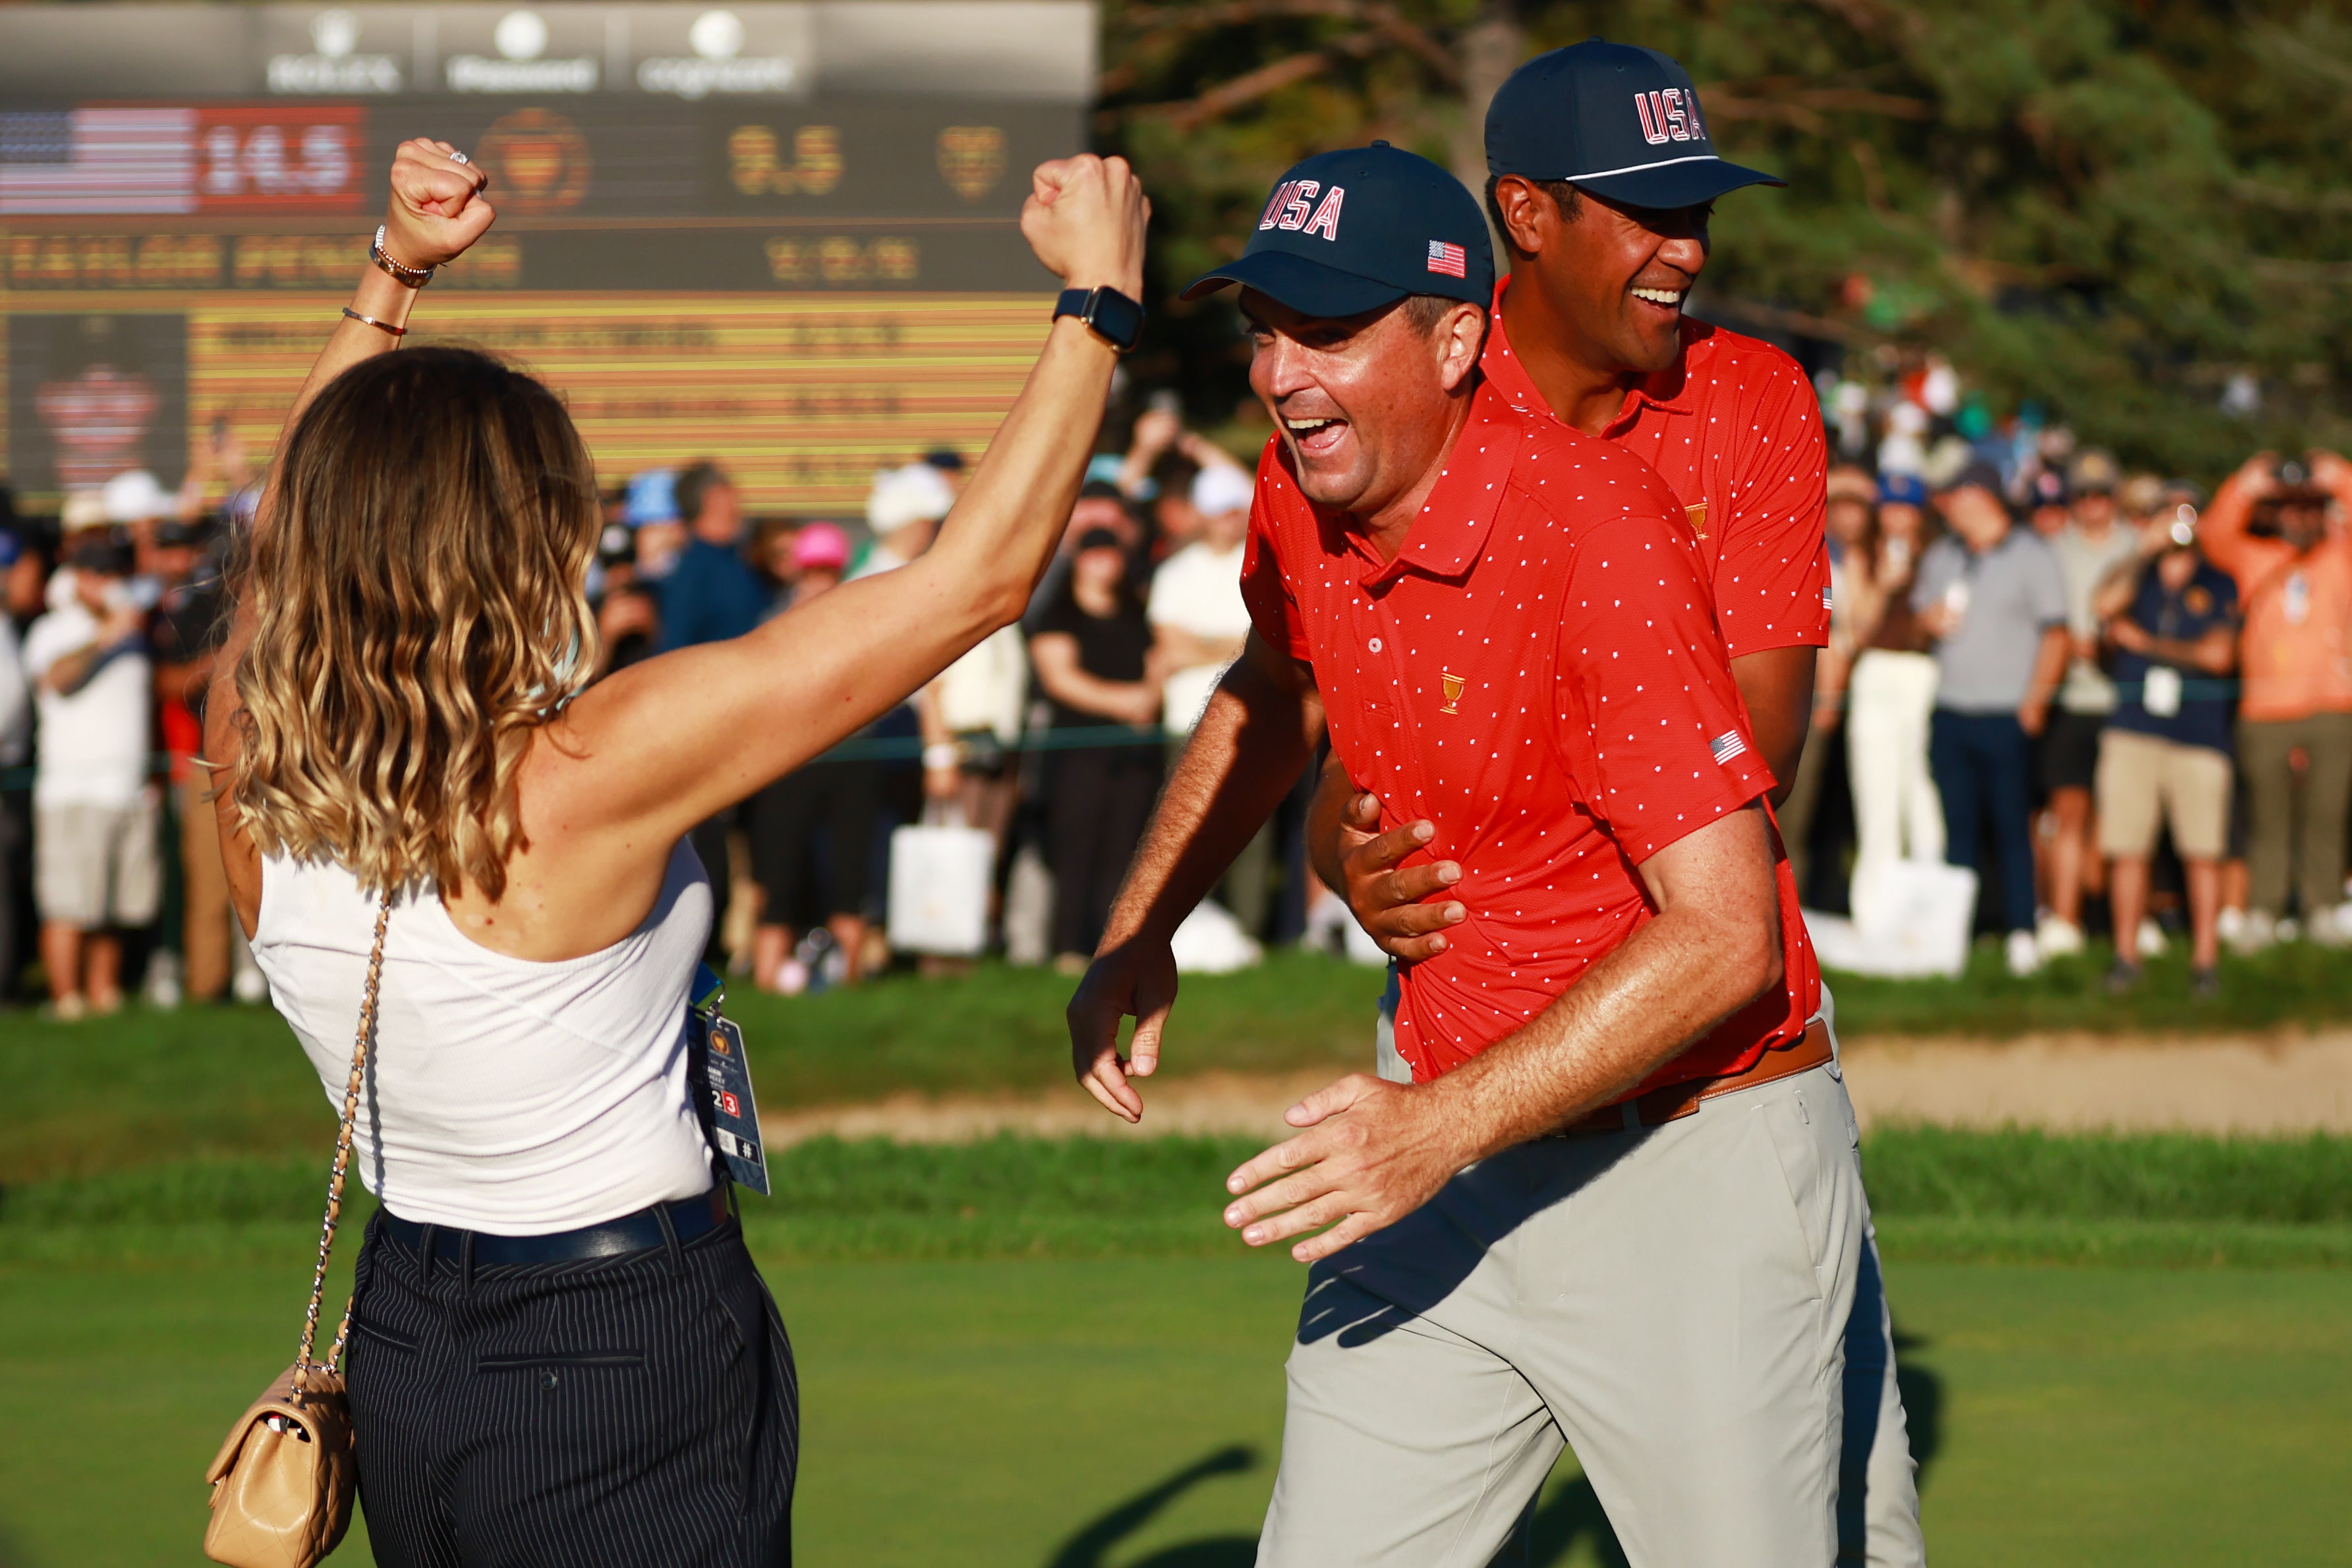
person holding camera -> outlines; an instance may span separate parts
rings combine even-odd
[[[130,587],[134,551],[123,529],[102,523],[68,535],[62,556],[70,577],[58,603],[30,628],[23,644],[23,672],[36,691],[38,731],[34,791],[34,868],[42,956],[49,977],[51,1015],[65,1022],[115,1012],[122,1006],[121,934],[156,920],[162,897],[158,798],[147,777],[152,715],[152,663],[144,635],[146,614]]]
[[[2186,870],[2191,925],[2192,988],[2198,996],[2217,995],[2221,862],[2226,852],[2232,783],[2231,675],[2237,664],[2238,585],[2200,553],[2194,509],[2184,503],[2173,516],[2154,517],[2143,531],[2137,562],[2111,572],[2098,589],[2092,607],[2113,654],[2112,677],[2117,702],[2100,737],[2095,778],[2099,850],[2110,860],[2109,893],[2116,957],[2106,980],[2111,992],[2128,992],[2142,977],[2136,946],[2147,903],[2149,867],[2159,827],[2167,822]]]
[[[2258,453],[2221,485],[2200,524],[2205,556],[2236,580],[2243,615],[2238,756],[2249,795],[2249,907],[2242,946],[2254,951],[2278,938],[2292,882],[2305,938],[2333,946],[2352,943],[2352,912],[2343,908],[2347,808],[2352,810],[2352,542],[2341,517],[2352,504],[2352,465],[2332,452],[2314,451],[2305,464],[2282,463],[2274,453]]]
[[[714,915],[709,883],[688,832],[875,718],[1023,610],[1058,539],[1093,442],[1118,356],[1138,329],[1146,202],[1124,162],[1083,156],[1039,165],[1020,225],[1042,263],[1068,285],[1027,382],[931,551],[895,572],[843,587],[738,634],[652,656],[590,685],[596,642],[584,587],[602,522],[590,455],[554,392],[484,353],[441,347],[394,353],[431,270],[461,256],[491,225],[481,171],[450,144],[418,139],[399,147],[386,216],[354,297],[301,391],[256,532],[206,733],[234,901],[282,1011],[352,1126],[358,1166],[381,1201],[360,1256],[345,1367],[358,1486],[379,1563],[561,1562],[574,1568],[787,1563],[799,1429],[794,1359],[715,1166],[688,1040],[689,996]]]

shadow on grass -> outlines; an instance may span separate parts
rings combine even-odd
[[[1257,1465],[1257,1453],[1248,1446],[1234,1445],[1213,1452],[1091,1521],[1068,1540],[1050,1560],[1049,1568],[1103,1568],[1114,1548],[1192,1486],[1213,1478],[1246,1472]],[[1252,1568],[1258,1546],[1255,1538],[1220,1536],[1175,1544],[1136,1561],[1129,1568]]]
[[[1556,1568],[1586,1542],[1601,1568],[1629,1568],[1628,1559],[1589,1479],[1579,1476],[1530,1512],[1494,1561],[1494,1568]],[[1048,1568],[1103,1568],[1117,1547],[1191,1488],[1213,1478],[1244,1473],[1256,1467],[1257,1456],[1251,1448],[1236,1445],[1216,1450],[1099,1516],[1073,1535],[1049,1560]],[[1926,1347],[1926,1341],[1896,1333],[1897,1373],[1913,1450],[1923,1487],[1928,1467],[1940,1447],[1945,1389],[1937,1374],[1901,1359]],[[1256,1558],[1257,1541],[1241,1536],[1217,1536],[1171,1545],[1136,1561],[1129,1568],[1251,1568]]]

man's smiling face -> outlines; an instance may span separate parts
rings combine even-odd
[[[1436,328],[1423,331],[1405,301],[1348,318],[1308,317],[1253,288],[1240,301],[1253,339],[1251,385],[1273,416],[1293,456],[1301,489],[1312,502],[1353,513],[1374,513],[1421,478],[1442,452],[1450,429],[1450,397],[1475,361],[1475,320],[1471,321],[1467,351],[1457,341],[1457,317],[1477,317],[1475,307],[1454,307]]]
[[[1559,209],[1548,191],[1514,177],[1506,183],[1528,185],[1526,197],[1512,202],[1498,186],[1497,200],[1511,221],[1515,272],[1530,267],[1538,274],[1542,289],[1579,340],[1578,357],[1597,368],[1649,374],[1671,368],[1680,350],[1679,327],[1687,295],[1708,258],[1712,203],[1679,209],[1643,208],[1579,192],[1573,217]]]

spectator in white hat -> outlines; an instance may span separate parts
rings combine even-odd
[[[851,580],[863,579],[906,565],[928,550],[939,524],[952,507],[956,496],[948,476],[931,464],[920,462],[877,473],[866,502],[866,517],[876,539],[851,571]]]
[[[152,471],[142,469],[123,472],[110,479],[100,492],[108,522],[133,528],[164,517],[176,516],[180,509],[178,497],[164,489]]]
[[[1202,518],[1202,537],[1169,557],[1154,575],[1147,609],[1161,668],[1169,672],[1164,723],[1172,738],[1189,736],[1222,671],[1240,652],[1251,625],[1239,584],[1255,480],[1247,472],[1230,463],[1201,468],[1190,489],[1190,504]]]
[[[1200,519],[1199,538],[1165,559],[1152,579],[1146,612],[1153,632],[1156,667],[1165,673],[1161,722],[1172,746],[1181,747],[1198,722],[1223,672],[1242,650],[1252,623],[1239,586],[1255,481],[1251,474],[1228,459],[1200,468],[1190,487],[1189,505]],[[1263,826],[1229,869],[1222,889],[1224,901],[1244,927],[1255,934],[1263,925],[1269,894],[1275,836],[1270,825]]]
[[[33,625],[23,648],[26,674],[36,685],[40,725],[34,790],[36,894],[43,923],[41,940],[56,1017],[68,1020],[119,1009],[121,1000],[120,930],[147,925],[156,918],[161,893],[155,795],[147,779],[152,674],[142,633],[142,613],[127,591],[131,547],[111,529],[83,528],[68,540],[72,597]]]

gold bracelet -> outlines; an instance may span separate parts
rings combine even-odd
[[[407,335],[407,329],[361,313],[346,305],[341,313],[347,319],[375,328],[391,335],[395,340]]]
[[[380,225],[369,249],[372,263],[403,284],[414,288],[421,288],[431,281],[436,268],[411,267],[390,256],[383,248],[386,232],[385,226]]]

